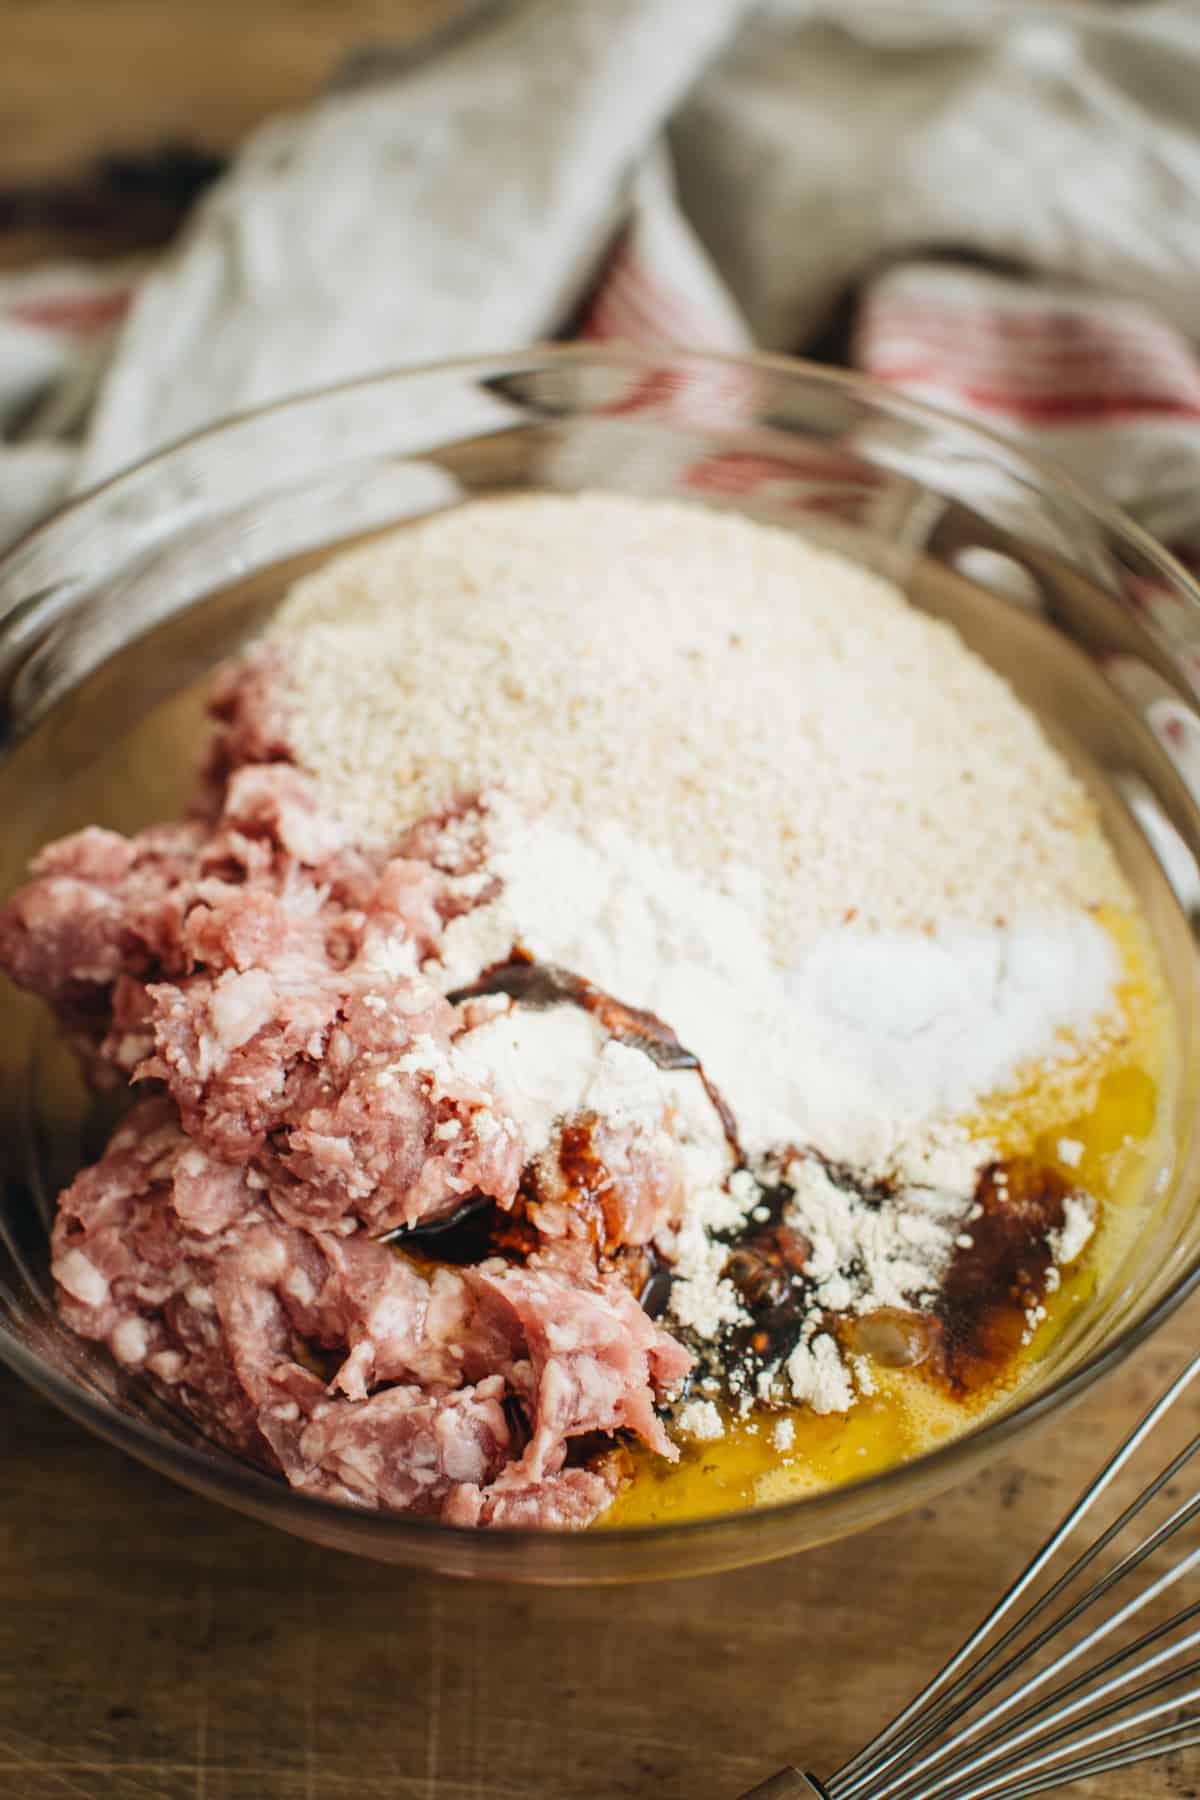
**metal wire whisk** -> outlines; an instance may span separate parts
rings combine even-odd
[[[1200,1560],[1199,1547],[1148,1568],[1135,1588],[1121,1588],[1200,1514],[1200,1489],[1150,1531],[1142,1520],[1136,1542],[1102,1573],[1093,1567],[1200,1450],[1200,1433],[1190,1440],[1119,1515],[1054,1577],[1051,1566],[1108,1488],[1200,1372],[1198,1355],[1132,1431],[1001,1600],[956,1654],[901,1713],[835,1774],[824,1781],[789,1767],[742,1796],[742,1800],[1015,1800],[1200,1745],[1200,1684],[1178,1689],[1199,1671],[1200,1599],[1151,1626],[1144,1619],[1145,1610],[1194,1572]],[[1111,1594],[1119,1603],[1076,1635],[1072,1629]],[[1045,1575],[1050,1584],[1019,1611]]]

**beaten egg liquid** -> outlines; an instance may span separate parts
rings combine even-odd
[[[684,1443],[676,1465],[637,1447],[632,1450],[633,1476],[595,1529],[689,1520],[788,1499],[873,1475],[962,1433],[1000,1405],[1028,1376],[1073,1316],[1105,1287],[1147,1211],[1155,1176],[1170,1163],[1173,1020],[1150,932],[1139,916],[1110,911],[1100,915],[1118,950],[1122,970],[1114,1010],[1119,1026],[1102,1041],[1044,1068],[966,1122],[1004,1156],[1030,1155],[1091,1195],[1097,1204],[1096,1230],[1081,1255],[1044,1300],[1044,1313],[1019,1353],[980,1390],[960,1399],[924,1368],[872,1368],[877,1393],[859,1399],[846,1414],[817,1415],[806,1406],[725,1417],[725,1435],[716,1441]],[[791,1422],[791,1441],[780,1446],[775,1437],[781,1421]]]

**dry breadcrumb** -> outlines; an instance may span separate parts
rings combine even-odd
[[[545,806],[568,831],[605,816],[728,892],[750,869],[763,878],[771,938],[780,957],[815,933],[851,919],[858,928],[919,929],[1129,901],[1085,791],[1004,681],[965,648],[953,630],[913,609],[890,582],[786,532],[723,512],[609,495],[544,496],[469,502],[333,561],[295,586],[270,630],[288,644],[296,746],[344,817],[373,840],[385,840],[452,797],[503,782],[516,798]]]

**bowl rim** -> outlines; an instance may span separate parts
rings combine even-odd
[[[66,1376],[31,1350],[0,1314],[0,1361],[73,1419],[140,1461],[200,1492],[288,1528],[302,1530],[302,1519],[326,1524],[330,1542],[350,1519],[356,1531],[390,1544],[496,1546],[487,1563],[502,1560],[504,1547],[522,1546],[528,1554],[538,1544],[581,1563],[611,1561],[623,1548],[673,1543],[725,1545],[734,1553],[703,1562],[705,1568],[755,1560],[754,1548],[733,1543],[760,1524],[802,1515],[815,1522],[844,1508],[847,1497],[895,1496],[852,1531],[915,1503],[903,1490],[920,1479],[930,1492],[950,1486],[958,1472],[1071,1405],[1125,1362],[1200,1287],[1200,1246],[1144,1315],[1124,1324],[1071,1370],[1023,1400],[1017,1388],[1010,1405],[910,1459],[824,1489],[710,1515],[580,1531],[568,1528],[492,1527],[485,1532],[425,1517],[366,1509],[304,1493],[214,1445],[209,1454],[167,1434]],[[776,353],[642,348],[629,344],[574,342],[471,355],[391,368],[311,388],[228,415],[171,441],[68,499],[15,540],[0,557],[0,583],[27,550],[103,499],[186,450],[220,438],[246,424],[366,390],[444,376],[531,372],[551,366],[598,364],[648,370],[688,365],[757,371],[832,389],[877,410],[932,428],[951,429],[998,452],[1135,547],[1200,615],[1200,586],[1186,568],[1120,507],[1092,492],[1053,460],[951,410],[892,390],[868,376]],[[606,1579],[603,1572],[552,1570],[536,1579]],[[504,1572],[491,1566],[480,1572],[493,1576]]]
[[[596,362],[655,370],[683,363],[737,369],[759,369],[777,376],[797,378],[860,398],[867,404],[931,426],[948,427],[975,438],[1032,471],[1102,523],[1133,542],[1146,558],[1182,587],[1188,599],[1200,606],[1200,581],[1172,553],[1120,506],[1088,487],[1051,456],[1013,441],[1001,431],[934,402],[915,398],[864,373],[771,351],[722,351],[671,346],[648,348],[620,342],[540,341],[516,351],[476,353],[413,364],[393,365],[344,380],[302,388],[275,399],[235,411],[173,438],[64,499],[0,551],[0,584],[28,549],[103,498],[177,455],[248,424],[347,394],[414,380],[499,369],[512,373],[544,366]],[[0,610],[0,627],[7,615]]]

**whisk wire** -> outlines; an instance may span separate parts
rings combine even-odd
[[[955,1787],[949,1800],[1016,1800],[1016,1797],[1134,1762],[1147,1760],[1154,1755],[1165,1755],[1183,1747],[1179,1738],[1200,1740],[1200,1721],[1190,1719],[1140,1734],[1114,1749],[1082,1756],[1072,1754],[1109,1738],[1126,1727],[1120,1725],[1086,1736],[1050,1754],[1031,1759],[1002,1775],[993,1775],[978,1785]],[[1177,1709],[1177,1703],[1169,1703],[1149,1710],[1127,1724],[1143,1723]]]
[[[1003,1800],[1029,1800],[1033,1796],[1052,1790],[1058,1792],[1068,1783],[1133,1765],[1155,1760],[1200,1745],[1200,1729],[1176,1736],[1171,1733],[1151,1735],[1155,1742],[1141,1742],[1116,1751],[1080,1758],[1003,1789]],[[955,1800],[996,1800],[995,1788],[972,1787],[963,1789],[955,1795]]]
[[[902,1777],[877,1789],[877,1800],[902,1800],[920,1777],[949,1757],[957,1747],[966,1744],[1105,1640],[1192,1570],[1200,1560],[1200,1549],[1191,1553],[1080,1640],[1027,1679],[987,1711],[905,1771]],[[1200,1512],[1200,1496],[1176,1511],[1159,1529],[1130,1553],[952,1709],[938,1716],[937,1733],[972,1709],[1135,1570]],[[1052,1597],[1093,1559],[1090,1553],[1077,1561],[1049,1593]],[[1033,1607],[1006,1637],[1021,1636],[1038,1611]],[[1145,1490],[1117,1524],[1141,1511],[1149,1491]],[[923,1795],[936,1795],[940,1788],[925,1786]],[[1099,1542],[1112,1539],[1111,1529]]]
[[[1119,1446],[997,1605],[917,1696],[827,1783],[829,1800],[974,1800],[1000,1795],[1009,1800],[1200,1742],[1200,1719],[1188,1717],[1115,1745],[1107,1740],[1179,1710],[1200,1696],[1198,1689],[1074,1738],[1079,1713],[1088,1708],[1087,1723],[1096,1726],[1200,1670],[1197,1660],[1147,1683],[1144,1678],[1200,1643],[1199,1630],[1107,1682],[1104,1678],[1200,1614],[1200,1601],[1028,1705],[1022,1705],[1194,1570],[1200,1551],[1190,1553],[1133,1599],[947,1740],[945,1734],[991,1694],[1200,1514],[1200,1496],[1190,1499],[1030,1639],[1029,1630],[1200,1450],[1197,1434],[1071,1565],[986,1649],[981,1648],[1013,1610],[1200,1371],[1200,1354],[1186,1366]],[[933,1785],[915,1786],[934,1769],[940,1772]],[[915,1763],[909,1761],[939,1739],[946,1739]]]
[[[1021,1762],[1022,1753],[1041,1736],[1038,1751],[1047,1751],[1071,1737],[1079,1721],[1060,1717],[1051,1720],[1036,1734],[1026,1734],[1004,1743],[994,1755],[972,1759],[933,1785],[920,1790],[921,1800],[951,1800],[969,1779],[987,1772],[989,1782],[1002,1775],[1005,1792],[1010,1779],[1038,1764]],[[1115,1718],[1134,1705],[1200,1671],[1200,1662],[1195,1661],[1100,1706],[1088,1714],[1088,1724]],[[1119,1720],[1105,1730],[1069,1742],[1055,1754],[1060,1757],[1165,1714],[1178,1711],[1200,1697],[1200,1689],[1194,1689],[1155,1708]]]
[[[994,1756],[977,1755],[968,1761],[964,1749],[947,1764],[956,1780],[997,1762],[1004,1756],[1104,1700],[1200,1643],[1199,1630],[1110,1681],[1094,1686],[1101,1678],[1200,1612],[1199,1602],[1181,1612],[1038,1701],[1005,1724],[996,1726],[974,1745],[977,1753],[1001,1746]],[[1091,1712],[1091,1718],[1107,1717],[1167,1685],[1200,1671],[1200,1660],[1195,1660]],[[941,1782],[925,1791],[930,1796],[937,1794],[948,1779],[944,1771]],[[1073,1695],[1079,1696],[1069,1704],[1062,1704]],[[1013,1734],[1014,1727],[1028,1727]],[[1046,1718],[1058,1706],[1055,1717]]]
[[[855,1795],[864,1783],[882,1776],[897,1762],[938,1737],[1002,1683],[1018,1661],[1024,1661],[1100,1594],[1085,1595],[1075,1614],[1063,1615],[1037,1639],[1025,1644],[991,1679],[974,1688],[969,1685],[994,1664],[1069,1587],[1188,1462],[1200,1446],[1199,1434],[1142,1491],[1096,1539],[1017,1621],[962,1673],[917,1731],[906,1733],[901,1742],[892,1742],[891,1751],[865,1769],[855,1783],[844,1791],[838,1787],[836,1795]],[[1107,1486],[1175,1398],[1200,1369],[1200,1356],[1196,1359],[1134,1430],[1058,1528],[1045,1548],[1058,1550]],[[961,1667],[975,1644],[981,1643],[1050,1559],[1042,1549],[1009,1592],[943,1672],[943,1677],[954,1667]],[[1130,1570],[1112,1571],[1108,1586]],[[926,1690],[931,1697],[936,1691],[938,1678]],[[888,1787],[882,1787],[882,1796],[892,1792]]]

